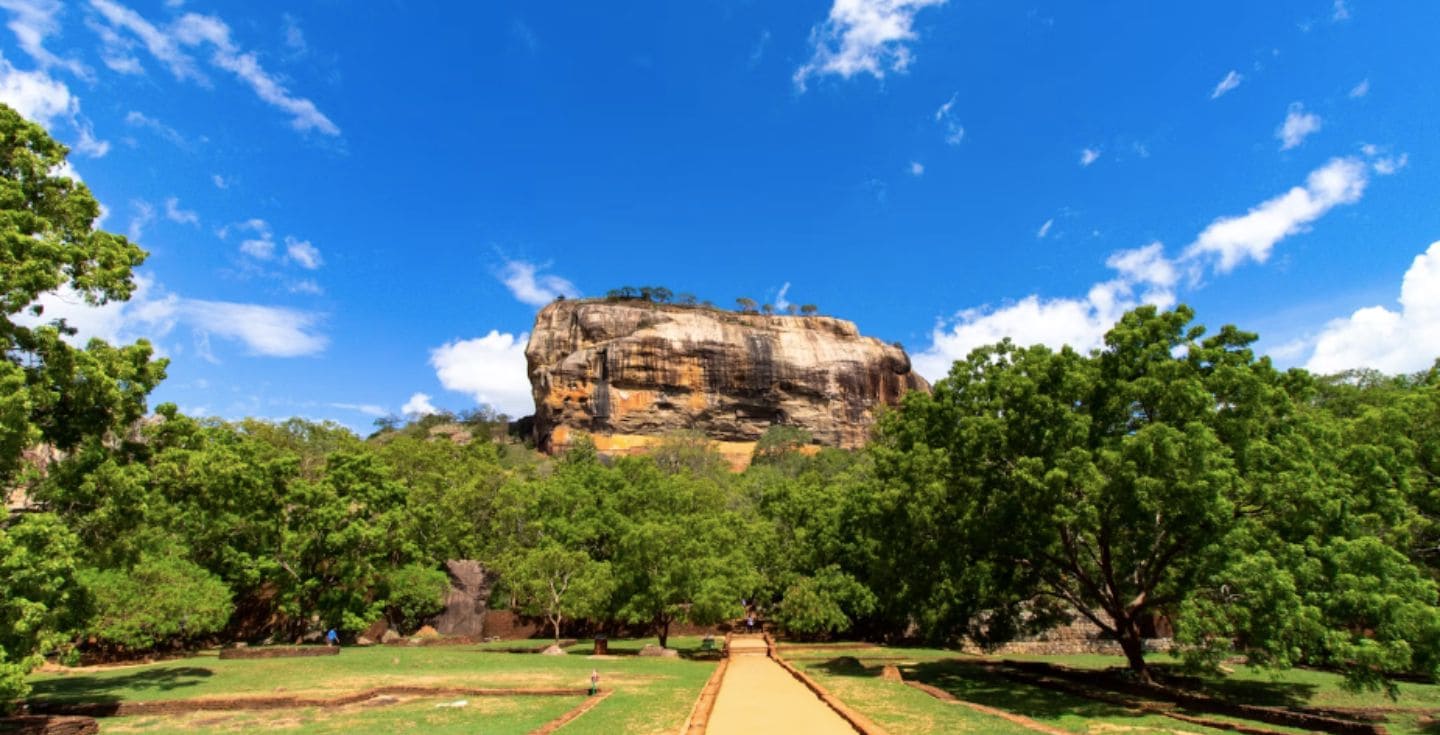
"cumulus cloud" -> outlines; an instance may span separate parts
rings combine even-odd
[[[0,102],[6,103],[26,118],[49,128],[57,118],[69,118],[78,108],[78,104],[66,85],[53,79],[42,71],[23,71],[17,69],[0,55]]]
[[[264,102],[291,115],[291,126],[301,131],[316,131],[329,136],[338,136],[341,130],[309,99],[293,95],[279,79],[264,68],[255,53],[246,51],[233,40],[229,26],[217,16],[186,13],[163,28],[151,23],[135,11],[113,0],[90,0],[92,6],[104,19],[114,33],[127,32],[138,38],[151,55],[167,66],[176,78],[208,85],[208,78],[198,70],[195,60],[186,50],[209,48],[209,62],[215,67],[230,73],[247,86]]]
[[[1349,91],[1348,96],[1353,99],[1359,99],[1367,96],[1370,90],[1370,82],[1368,78],[1358,83]]]
[[[505,262],[499,275],[500,279],[516,299],[526,304],[534,306],[542,306],[554,300],[559,296],[572,297],[579,295],[578,289],[568,280],[559,276],[539,273],[540,267],[525,261],[512,260]]]
[[[887,72],[903,72],[913,60],[910,46],[917,38],[913,25],[916,14],[926,7],[944,4],[945,0],[835,0],[826,20],[813,28],[810,36],[811,58],[794,72],[793,81],[799,90],[804,91],[808,80],[813,77],[834,74],[846,79],[865,72],[878,79],[883,78]]]
[[[1222,274],[1246,260],[1264,261],[1279,241],[1302,230],[1334,207],[1359,201],[1364,191],[1370,166],[1359,158],[1340,158],[1310,172],[1306,184],[1258,205],[1243,216],[1216,219],[1175,260],[1166,256],[1162,242],[1113,253],[1105,262],[1115,275],[1092,286],[1083,297],[1044,298],[1036,293],[1002,306],[966,309],[933,327],[930,346],[913,357],[916,371],[932,380],[944,377],[953,362],[966,356],[972,349],[1008,338],[1021,345],[1044,344],[1053,348],[1068,344],[1081,352],[1101,346],[1104,335],[1125,312],[1145,303],[1166,309],[1173,305],[1184,274],[1189,274],[1191,287],[1207,265]],[[1440,246],[1437,242],[1424,266],[1417,265],[1407,277],[1401,317],[1369,310],[1361,316],[1372,321],[1440,325]],[[1403,332],[1409,339],[1422,339],[1417,326]],[[1440,354],[1440,343],[1429,342],[1430,355]],[[1349,345],[1338,336],[1332,342]],[[1350,335],[1336,327],[1336,335]]]
[[[1267,260],[1275,244],[1283,238],[1304,230],[1308,225],[1335,207],[1359,201],[1368,182],[1367,167],[1364,161],[1350,157],[1334,159],[1310,173],[1304,186],[1298,186],[1257,206],[1244,215],[1217,219],[1205,228],[1185,252],[1186,258],[1196,262],[1213,260],[1215,271],[1226,273],[1247,259],[1262,263]]]
[[[1036,234],[1037,239],[1043,239],[1047,237],[1054,223],[1054,219],[1050,218],[1045,221],[1038,230]]]
[[[308,270],[316,270],[323,264],[323,260],[318,249],[308,240],[302,241],[288,235],[285,239],[287,256],[291,261]]]
[[[430,395],[420,392],[415,392],[402,407],[401,411],[403,415],[419,417],[439,413],[439,409],[435,407]]]
[[[127,229],[127,237],[133,241],[139,241],[143,235],[144,229],[150,225],[155,220],[155,214],[153,206],[142,200],[133,200],[132,206],[134,213]]]
[[[1239,86],[1243,80],[1243,75],[1239,74],[1236,70],[1230,70],[1227,74],[1215,87],[1212,92],[1211,99],[1216,99],[1233,90]]]
[[[1086,148],[1081,151],[1079,162],[1082,167],[1088,167],[1098,160],[1101,154],[1100,150],[1091,148]]]
[[[1322,122],[1319,116],[1305,111],[1302,103],[1296,102],[1289,106],[1286,118],[1276,130],[1275,137],[1282,142],[1281,150],[1289,150],[1300,146],[1308,136],[1320,130],[1322,126]]]
[[[908,171],[912,176],[919,177],[923,175],[925,171],[925,166],[921,163],[917,161],[911,161],[908,167]]]
[[[1429,368],[1440,355],[1440,240],[1414,259],[1403,278],[1397,311],[1378,305],[1357,310],[1349,317],[1332,321],[1322,330],[1306,368],[1318,373],[1333,373],[1352,368],[1370,368],[1393,374],[1419,371]]]
[[[524,348],[529,334],[514,335],[493,330],[484,337],[450,342],[431,351],[430,363],[436,370],[437,377],[446,389],[470,395],[478,403],[487,404],[511,416],[532,415],[534,406],[527,374]]]
[[[999,308],[985,307],[963,310],[953,320],[939,322],[932,331],[930,347],[913,357],[915,370],[932,382],[946,376],[953,362],[966,356],[975,348],[1008,338],[1020,345],[1044,344],[1054,349],[1067,345],[1083,352],[1101,346],[1104,335],[1125,312],[1142,304],[1153,304],[1165,309],[1174,304],[1173,288],[1178,278],[1173,264],[1164,258],[1163,245],[1157,242],[1140,248],[1115,252],[1107,261],[1107,266],[1116,271],[1115,277],[1092,286],[1084,297],[1045,299],[1035,294]]]
[[[239,248],[242,253],[258,260],[269,260],[273,258],[276,248],[271,228],[265,220],[256,217],[236,225],[236,229],[249,230],[254,235],[242,241]],[[228,227],[219,233],[222,239],[227,235]]]

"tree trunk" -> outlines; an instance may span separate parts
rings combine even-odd
[[[558,646],[560,640],[561,630],[561,624],[562,618],[558,615],[551,618],[551,622],[554,628],[555,640],[555,644]]]
[[[662,649],[667,648],[668,632],[671,622],[669,618],[662,616],[658,622],[658,634],[659,644]]]
[[[1144,656],[1143,640],[1138,626],[1133,620],[1127,619],[1117,622],[1117,638],[1126,658],[1131,671],[1139,681],[1148,684],[1153,683]]]

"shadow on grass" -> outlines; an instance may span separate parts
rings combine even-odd
[[[1164,665],[1151,667],[1160,675],[1163,682],[1177,688],[1197,692],[1232,703],[1272,707],[1307,707],[1316,694],[1318,688],[1315,684],[1257,679],[1253,678],[1239,679],[1210,676],[1201,677],[1184,675],[1177,667]]]
[[[112,703],[121,701],[120,692],[145,691],[160,691],[167,692],[195,685],[214,674],[211,669],[191,666],[164,666],[117,676],[74,675],[32,682],[31,701]]]
[[[945,690],[960,699],[988,706],[1040,720],[1053,720],[1069,715],[1092,719],[1109,719],[1139,717],[1144,715],[1119,706],[1082,698],[1010,680],[979,665],[965,662],[945,661],[918,664],[901,668],[906,679],[918,681]]]
[[[873,678],[880,677],[884,666],[866,666],[853,656],[840,656],[823,662],[805,662],[805,668],[812,668],[823,672],[828,675]]]

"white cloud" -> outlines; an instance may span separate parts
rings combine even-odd
[[[323,288],[313,279],[305,279],[291,284],[289,288],[291,293],[300,293],[310,295],[322,295],[324,292]]]
[[[251,89],[261,100],[289,114],[292,126],[301,131],[315,130],[326,135],[335,136],[341,134],[339,129],[310,99],[293,96],[279,79],[264,69],[255,53],[245,51],[232,40],[229,26],[216,16],[187,13],[163,29],[156,26],[131,9],[112,0],[90,0],[91,4],[114,29],[127,31],[138,37],[153,56],[168,66],[177,79],[190,79],[205,85],[208,81],[196,68],[194,60],[185,49],[209,47],[211,64],[232,74]]]
[[[1373,163],[1373,168],[1376,173],[1383,176],[1391,175],[1408,166],[1408,153],[1402,153],[1397,156],[1389,156],[1377,159]]]
[[[6,25],[14,34],[21,49],[30,56],[44,69],[54,66],[63,68],[83,79],[92,79],[91,69],[77,59],[60,57],[46,49],[44,44],[47,37],[59,34],[62,29],[57,18],[64,6],[57,0],[0,0],[0,7],[8,11],[12,20]]]
[[[951,112],[959,95],[955,92],[950,99],[939,107],[934,114],[934,118],[937,123],[942,124],[945,130],[945,142],[952,146],[958,145],[963,141],[965,134],[965,128],[952,118]]]
[[[242,253],[259,260],[271,260],[274,256],[276,245],[270,234],[266,231],[257,237],[242,241],[239,248]]]
[[[835,0],[826,20],[812,29],[810,40],[812,57],[793,74],[793,82],[803,92],[810,77],[834,74],[846,79],[858,74],[867,73],[879,80],[889,71],[903,72],[913,60],[909,45],[918,38],[913,29],[914,16],[925,7],[943,4],[946,0]]]
[[[204,333],[240,342],[254,355],[276,357],[292,357],[313,355],[322,352],[328,344],[328,339],[316,331],[322,318],[317,314],[286,308],[252,304],[186,299],[181,302],[180,318],[193,328]]]
[[[1275,137],[1283,142],[1280,150],[1290,150],[1302,144],[1305,138],[1321,129],[1322,123],[1318,115],[1305,112],[1302,102],[1295,102],[1289,106],[1285,120],[1276,130]]]
[[[1038,230],[1036,234],[1037,239],[1042,239],[1046,238],[1054,223],[1054,219],[1050,218],[1045,221]]]
[[[1345,0],[1334,0],[1333,4],[1332,21],[1338,22],[1350,19],[1350,13]]]
[[[925,166],[921,163],[917,161],[911,161],[908,167],[908,171],[912,176],[919,177],[923,175],[925,171]]]
[[[212,174],[212,182],[216,187],[216,188],[224,190],[229,188],[230,182],[224,177],[219,174]]]
[[[431,352],[430,363],[436,369],[437,377],[446,389],[471,395],[478,403],[487,404],[513,417],[533,414],[534,406],[528,378],[524,347],[529,335],[523,333],[518,337],[493,330],[484,337],[447,343]]]
[[[168,220],[183,224],[199,225],[199,217],[196,211],[180,209],[178,197],[170,197],[165,200],[165,213]]]
[[[62,319],[77,332],[66,340],[81,346],[94,337],[115,344],[130,343],[141,337],[157,339],[167,334],[177,322],[178,297],[163,294],[151,278],[142,275],[135,278],[136,288],[129,300],[96,305],[89,304],[84,297],[67,286],[41,295],[35,302],[44,310],[38,319],[27,311],[15,317],[17,322],[30,326]]]
[[[132,110],[125,116],[125,122],[129,125],[148,129],[172,143],[180,147],[187,147],[187,141],[178,131],[158,120],[150,117],[141,112]]]
[[[105,156],[110,148],[109,142],[98,139],[94,134],[93,127],[88,119],[77,114],[71,120],[71,124],[77,130],[78,138],[74,145],[75,151],[92,158],[99,158]]]
[[[439,409],[434,406],[430,395],[416,391],[401,408],[402,414],[406,416],[424,416],[439,413]]]
[[[304,55],[308,50],[308,46],[302,30],[299,25],[298,19],[286,12],[282,17],[282,28],[285,45],[289,48],[293,55]]]
[[[1211,99],[1216,99],[1233,90],[1240,85],[1244,77],[1235,70],[1230,70],[1224,78],[1217,84],[1212,92]]]
[[[334,408],[356,412],[375,417],[384,417],[388,412],[384,407],[374,404],[358,404],[352,403],[334,402],[326,405]]]
[[[324,350],[329,340],[316,331],[321,320],[320,315],[286,308],[251,304],[190,299],[167,293],[148,276],[136,276],[136,289],[129,300],[93,305],[67,287],[43,295],[35,302],[43,307],[42,316],[17,315],[17,320],[30,326],[63,318],[78,333],[68,339],[76,344],[83,344],[93,337],[113,343],[128,343],[142,337],[157,341],[171,333],[177,325],[185,325],[194,331],[202,357],[208,352],[208,342],[211,335],[239,342],[254,356],[291,357],[315,354]]]
[[[86,18],[85,25],[101,39],[101,48],[99,52],[102,62],[113,71],[121,74],[139,75],[144,73],[144,68],[133,52],[136,43],[118,34],[115,29],[92,18]]]
[[[786,299],[791,283],[787,281],[783,285],[779,290],[774,301],[774,306],[778,312],[786,309],[790,306],[790,302]]]
[[[1403,278],[1397,311],[1379,305],[1357,310],[1350,317],[1331,321],[1321,332],[1306,368],[1314,372],[1331,373],[1353,368],[1370,368],[1391,374],[1420,371],[1429,368],[1440,354],[1440,242],[1434,242],[1426,251],[1415,258]]]
[[[43,71],[20,71],[0,55],[0,101],[12,107],[24,117],[50,129],[57,119],[69,119],[78,112],[79,106],[78,100],[72,96],[66,85],[53,79]]]
[[[111,0],[90,0],[90,4],[110,25],[113,30],[125,30],[136,36],[152,55],[166,65],[177,79],[189,79],[208,85],[208,80],[196,68],[193,58],[188,55],[174,37],[158,28],[132,9]]]
[[[553,275],[537,275],[538,267],[525,261],[507,261],[502,268],[500,278],[518,301],[533,306],[542,306],[554,300],[559,296],[572,297],[579,295],[578,289],[567,279]]]
[[[1142,304],[1153,304],[1165,309],[1174,304],[1175,297],[1172,288],[1177,280],[1174,265],[1164,258],[1162,245],[1158,242],[1141,248],[1116,252],[1107,260],[1107,266],[1117,271],[1117,277],[1094,285],[1083,298],[1044,299],[1037,295],[1030,295],[1017,302],[998,308],[985,307],[963,310],[952,323],[939,322],[932,331],[930,347],[914,356],[915,370],[931,381],[945,377],[954,361],[966,357],[973,349],[1008,338],[1022,346],[1043,344],[1055,349],[1067,344],[1082,352],[1100,347],[1104,335],[1125,312]]]
[[[1275,244],[1285,237],[1302,231],[1311,223],[1335,207],[1359,201],[1368,182],[1366,163],[1356,158],[1336,158],[1310,173],[1304,187],[1298,186],[1253,208],[1245,215],[1219,218],[1206,227],[1185,252],[1185,259],[1197,262],[1214,258],[1216,272],[1225,273],[1247,259],[1265,263]]]
[[[1087,167],[1091,165],[1100,158],[1102,152],[1098,149],[1086,148],[1081,151],[1079,162],[1082,167]]]
[[[153,206],[142,200],[132,200],[132,208],[136,211],[127,229],[127,237],[133,241],[140,241],[145,228],[155,220],[155,214]]]
[[[1348,96],[1353,99],[1359,99],[1367,96],[1370,90],[1370,82],[1368,78],[1358,83],[1349,91]]]
[[[285,239],[287,256],[291,260],[307,270],[316,270],[324,263],[319,250],[308,241],[299,240],[288,235]]]

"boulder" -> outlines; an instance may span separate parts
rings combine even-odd
[[[640,651],[638,655],[648,657],[663,657],[678,658],[679,652],[673,649],[663,648],[655,644],[646,644]]]
[[[445,608],[434,621],[434,629],[441,635],[459,637],[480,638],[485,634],[484,625],[490,592],[496,578],[478,562],[471,560],[449,560],[445,565],[451,586],[446,595]]]
[[[567,652],[561,646],[552,644],[542,651],[542,655],[559,656],[567,655]]]
[[[403,638],[400,634],[393,630],[387,629],[380,639],[382,643],[388,644],[403,640]]]

